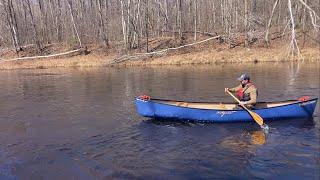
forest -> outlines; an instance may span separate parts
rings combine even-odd
[[[195,42],[206,37],[218,37],[220,42],[227,44],[231,48],[238,46],[248,47],[255,43],[259,43],[267,47],[271,44],[273,39],[283,39],[288,45],[292,54],[300,54],[300,45],[311,42],[319,45],[320,41],[319,36],[320,21],[319,17],[320,7],[320,0],[0,0],[0,49],[11,48],[18,54],[28,47],[33,45],[37,55],[46,55],[52,53],[46,51],[46,47],[51,44],[64,44],[70,49],[83,48],[93,44],[105,49],[111,49],[120,54],[126,54],[132,51],[141,52],[150,52],[154,51],[148,43],[153,39],[162,39],[164,48],[181,46],[187,43]],[[175,43],[164,43],[168,39]]]

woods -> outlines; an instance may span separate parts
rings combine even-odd
[[[0,48],[9,47],[14,47],[17,53],[23,51],[23,47],[31,44],[35,45],[39,54],[43,54],[43,47],[48,44],[55,43],[69,44],[72,48],[81,48],[91,44],[96,44],[109,49],[111,44],[121,44],[116,48],[120,53],[125,54],[130,50],[137,49],[141,52],[151,52],[148,43],[151,38],[171,37],[180,45],[184,45],[186,36],[192,36],[193,41],[197,41],[199,33],[217,35],[221,35],[221,40],[231,47],[239,45],[248,46],[255,42],[264,42],[266,46],[270,46],[270,35],[275,33],[277,38],[284,38],[288,44],[292,55],[299,54],[299,44],[296,38],[303,37],[303,43],[308,40],[306,36],[319,44],[319,24],[320,0],[221,0],[45,0],[0,0]]]

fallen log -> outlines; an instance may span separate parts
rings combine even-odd
[[[116,64],[130,60],[139,60],[149,58],[147,57],[161,56],[168,53],[169,51],[176,50],[187,47],[193,46],[199,44],[215,39],[219,39],[221,36],[219,35],[214,37],[213,37],[200,41],[191,44],[187,44],[182,46],[171,48],[163,49],[158,51],[146,53],[142,53],[136,54],[129,56],[131,55],[125,55],[114,59],[111,63],[112,64]]]
[[[87,54],[91,53],[86,49],[88,48],[82,48],[74,50],[61,53],[48,55],[44,56],[38,56],[26,57],[22,57],[10,59],[1,59],[0,63],[1,62],[14,61],[21,60],[25,60],[38,59],[49,58],[53,58],[67,55],[76,54],[74,55],[79,54]]]
[[[197,32],[196,33],[207,36],[212,37],[216,36],[218,34],[214,33],[199,31],[195,31]],[[177,34],[180,32],[178,31],[173,31],[165,30],[160,31],[163,33],[172,33]],[[182,34],[194,34],[195,32],[193,31],[183,31]]]

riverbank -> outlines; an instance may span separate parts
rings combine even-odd
[[[281,62],[296,61],[300,60],[296,57],[291,59],[288,55],[287,45],[282,47],[265,48],[263,47],[248,48],[222,49],[208,49],[200,51],[189,53],[181,54],[177,54],[156,58],[149,59],[142,61],[128,61],[121,64],[122,65],[130,66],[149,65],[184,65],[207,64],[234,63],[248,63],[271,62]],[[320,61],[320,47],[308,47],[301,50],[301,54],[304,61],[314,62],[316,61]]]
[[[61,67],[90,67],[113,66],[150,66],[173,65],[217,64],[222,63],[248,63],[271,62],[276,62],[297,61],[298,57],[292,58],[288,55],[288,44],[277,42],[279,43],[274,43],[269,47],[262,46],[257,45],[246,48],[242,46],[238,46],[234,48],[229,48],[229,46],[225,44],[213,43],[207,43],[190,47],[182,48],[174,51],[170,51],[160,56],[142,56],[139,52],[139,57],[126,59],[117,64],[114,60],[122,56],[112,51],[105,52],[92,47],[88,50],[92,52],[87,55],[80,55],[69,57],[24,60],[0,61],[0,70],[21,69],[41,69]],[[302,47],[300,47],[301,54],[304,61],[314,62],[320,60],[320,45],[309,44]],[[131,53],[131,57],[137,55],[137,53]]]

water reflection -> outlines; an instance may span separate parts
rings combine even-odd
[[[188,67],[174,67],[114,69],[101,68],[95,69],[60,69],[0,71],[0,101],[2,105],[0,111],[0,179],[132,179],[151,179],[160,178],[167,179],[242,178],[246,179],[261,178],[271,179],[278,178],[300,178],[319,179],[319,146],[320,131],[319,106],[317,107],[314,118],[309,120],[287,120],[275,122],[267,122],[271,128],[269,133],[265,135],[255,123],[237,123],[207,124],[187,122],[174,122],[150,120],[137,116],[133,101],[135,95],[146,94],[159,98],[192,101],[204,101],[227,102],[233,101],[224,91],[224,87],[233,86],[236,82],[235,78],[244,71],[250,73],[260,93],[258,98],[262,101],[276,101],[297,98],[303,95],[319,96],[319,64],[301,64],[297,73],[289,74],[293,72],[289,64],[274,63],[274,64],[206,66]]]
[[[268,134],[261,130],[255,130],[253,131],[243,132],[240,134],[233,135],[231,136],[227,136],[218,143],[226,149],[238,152],[247,152],[254,153],[254,152],[258,145],[259,146],[263,145],[267,142],[267,138],[266,140]]]
[[[254,132],[250,132],[251,139],[251,143],[255,145],[262,145],[266,143],[266,133],[262,131],[252,131]]]

